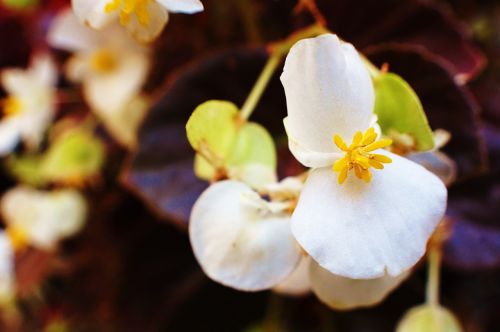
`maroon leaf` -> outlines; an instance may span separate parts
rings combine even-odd
[[[464,82],[477,75],[485,65],[485,58],[483,54],[472,42],[466,27],[453,16],[449,9],[431,1],[421,1],[417,0],[403,1],[392,0],[378,1],[339,1],[319,0],[319,7],[325,15],[332,30],[361,49],[378,44],[390,42],[397,42],[419,47],[432,53],[446,63],[460,82]]]

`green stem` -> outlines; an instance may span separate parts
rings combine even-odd
[[[301,30],[293,34],[286,39],[271,46],[271,54],[266,64],[241,109],[240,117],[245,121],[249,119],[260,99],[275,71],[281,62],[281,60],[289,51],[292,46],[298,41],[305,38],[313,37],[329,31],[319,25],[315,24],[303,30]]]
[[[428,257],[428,276],[426,294],[426,300],[427,304],[432,305],[439,305],[439,289],[441,257],[441,253],[439,248],[431,248]]]
[[[264,68],[251,91],[244,104],[241,109],[241,118],[247,121],[254,110],[274,73],[281,61],[281,54],[273,53],[269,58]]]

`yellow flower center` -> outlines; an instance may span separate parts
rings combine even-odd
[[[148,11],[148,7],[150,0],[112,0],[107,3],[104,10],[108,14],[109,14],[115,11],[119,11],[120,21],[121,25],[127,25],[130,21],[132,15],[135,15],[139,24],[144,26],[148,26],[150,22],[150,15]]]
[[[383,163],[391,163],[392,161],[389,157],[379,154],[371,154],[372,151],[390,146],[392,143],[392,139],[381,139],[377,141],[377,135],[373,128],[369,128],[364,134],[360,131],[356,132],[353,138],[350,146],[349,147],[339,135],[334,135],[334,142],[338,148],[345,152],[345,156],[334,163],[333,170],[339,173],[338,180],[339,184],[344,183],[350,170],[354,170],[356,177],[363,180],[368,184],[371,180],[372,175],[369,169],[371,167],[378,169],[383,169],[384,167]]]
[[[14,227],[10,226],[5,229],[6,234],[9,239],[11,243],[12,247],[15,251],[19,251],[25,248],[28,244],[28,238],[27,234],[22,228],[18,227]]]
[[[118,65],[118,60],[116,56],[111,52],[105,49],[101,49],[93,53],[90,60],[90,64],[93,70],[99,73],[105,74],[114,71]]]
[[[3,106],[3,112],[6,116],[10,116],[18,114],[22,112],[22,103],[20,99],[12,96],[10,96],[1,101],[1,106]]]

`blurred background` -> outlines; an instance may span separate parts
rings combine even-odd
[[[1,330],[26,331],[392,331],[405,312],[424,300],[426,277],[425,264],[418,265],[414,274],[381,304],[373,308],[339,312],[328,309],[313,296],[294,298],[268,292],[242,293],[212,282],[202,272],[193,256],[187,235],[187,222],[192,205],[207,184],[194,176],[192,167],[194,154],[185,137],[185,123],[196,106],[209,99],[225,99],[242,104],[266,61],[265,46],[313,22],[313,17],[291,0],[204,0],[205,11],[196,15],[171,15],[169,23],[158,39],[149,46],[150,69],[140,93],[146,102],[132,112],[138,116],[119,115],[134,138],[123,141],[104,117],[92,111],[79,86],[63,76],[64,64],[72,54],[48,44],[47,35],[55,18],[71,2],[60,0],[2,0],[0,7],[0,69],[29,67],[34,54],[50,53],[58,69],[55,116],[49,134],[34,153],[21,143],[1,160],[0,187],[3,193],[23,183],[42,190],[74,187],[86,198],[87,212],[82,230],[47,250],[29,244],[15,255],[15,305],[3,310]],[[450,222],[450,234],[444,246],[441,292],[441,303],[457,315],[465,331],[500,331],[500,5],[499,1],[439,0],[317,0],[318,7],[332,31],[353,44],[378,66],[384,64],[407,80],[420,97],[433,129],[442,128],[450,132],[453,138],[443,151],[457,163],[457,178],[450,186],[447,216]],[[282,120],[286,113],[284,94],[276,72],[254,114],[254,120],[263,124],[271,131],[278,145],[280,177],[301,173],[301,167],[288,152]],[[80,129],[91,135],[68,151],[77,151],[70,163],[91,166],[63,179],[35,174],[40,164],[27,162],[44,158],[63,132]],[[65,173],[67,162],[55,167],[55,173]],[[10,222],[2,211],[4,227]],[[6,98],[9,92],[3,89],[0,99]]]

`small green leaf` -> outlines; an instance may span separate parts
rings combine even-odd
[[[38,4],[38,0],[2,0],[2,3],[7,7],[13,9],[27,9],[33,7],[34,7]]]
[[[45,153],[38,155],[29,155],[21,157],[10,157],[7,163],[10,172],[21,182],[35,186],[43,186],[50,183],[81,184],[98,175],[104,161],[104,147],[100,141],[91,134],[93,133],[80,129],[73,129],[57,136],[51,144],[49,148]]]
[[[450,311],[440,306],[434,305],[423,305],[410,309],[405,315],[399,323],[395,332],[419,332],[423,331],[430,332],[461,332],[462,330],[458,321]]]
[[[378,122],[381,127],[383,133],[388,135],[392,132],[396,132],[400,134],[409,134],[415,141],[415,148],[419,151],[431,150],[434,146],[434,141],[433,134],[420,101],[416,93],[406,81],[399,76],[393,73],[382,73],[374,78],[375,94],[375,113],[378,117]]]
[[[219,164],[224,157],[228,154],[237,131],[237,125],[238,109],[236,105],[226,101],[211,100],[199,105],[192,114],[186,125],[187,136],[190,143],[194,150],[201,154],[213,164]]]
[[[87,179],[97,176],[99,173],[104,161],[104,148],[100,140],[94,137],[90,132],[82,130],[76,129],[62,135],[58,136],[44,156],[41,165],[43,175],[49,182],[78,183],[83,182]]]
[[[216,176],[214,165],[221,167],[228,173],[229,177],[244,181],[253,186],[258,186],[274,179],[276,166],[276,153],[273,139],[264,127],[256,123],[249,122],[241,123],[238,114],[238,109],[233,103],[222,101],[210,101],[201,105],[194,111],[187,124],[187,135],[191,145],[198,153],[195,159],[195,172],[198,177],[207,180],[213,180]]]

